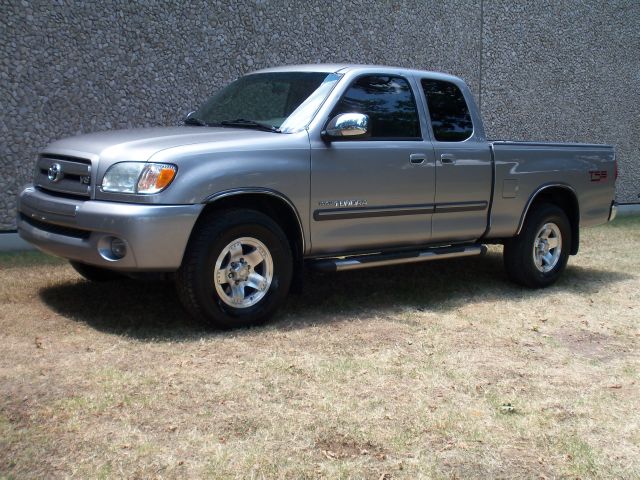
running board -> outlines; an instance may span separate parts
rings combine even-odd
[[[354,256],[330,258],[324,258],[312,261],[310,264],[316,270],[327,272],[334,272],[409,263],[413,263],[478,255],[485,253],[487,249],[484,245],[474,244],[475,245],[439,247],[427,250],[403,252],[371,254]]]

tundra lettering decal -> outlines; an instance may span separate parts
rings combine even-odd
[[[335,200],[337,201],[329,200],[318,201],[319,206],[323,206],[346,207],[352,207],[367,206],[367,200]]]

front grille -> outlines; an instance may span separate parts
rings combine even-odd
[[[79,195],[62,192],[59,192],[47,189],[40,186],[35,186],[36,190],[43,192],[54,197],[56,197],[77,200],[86,200],[88,196],[84,195]]]
[[[85,239],[89,238],[91,232],[71,227],[67,227],[44,222],[28,217],[24,214],[20,214],[20,220],[40,230],[55,234],[81,239]]]
[[[91,161],[88,159],[63,155],[43,154],[38,159],[36,168],[35,185],[40,189],[62,196],[72,198],[89,198],[91,189]]]

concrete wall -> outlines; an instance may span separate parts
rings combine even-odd
[[[482,112],[488,127],[489,135],[494,138],[529,139],[607,143],[615,145],[619,164],[617,199],[622,202],[640,202],[640,4],[639,0],[623,1],[535,1],[523,3],[506,0],[484,1],[484,20],[482,58]]]
[[[133,3],[116,1],[36,2],[0,0],[0,104],[4,112],[0,119],[0,230],[15,229],[15,197],[21,186],[30,180],[37,151],[51,140],[78,133],[115,128],[178,124],[186,113],[222,85],[248,71],[280,64],[327,62],[379,63],[449,72],[465,79],[480,98],[489,136],[506,138],[597,141],[615,144],[620,154],[619,201],[639,202],[640,91],[640,2],[533,2],[515,5],[509,1],[411,1],[289,2],[282,1],[192,2],[166,1]]]

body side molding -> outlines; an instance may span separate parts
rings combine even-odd
[[[317,221],[345,219],[367,218],[378,217],[397,216],[423,214],[432,214],[435,208],[435,204],[422,204],[420,205],[404,205],[375,207],[341,208],[323,209],[315,210],[313,214],[313,219]]]
[[[485,201],[474,201],[472,202],[461,202],[434,204],[402,205],[374,207],[343,208],[321,209],[313,211],[313,218],[315,221],[336,220],[341,220],[361,218],[368,218],[394,216],[447,213],[485,210],[489,204]]]
[[[488,201],[474,201],[470,202],[460,202],[444,203],[436,204],[435,209],[435,214],[442,213],[451,213],[472,211],[485,210],[488,205]]]

